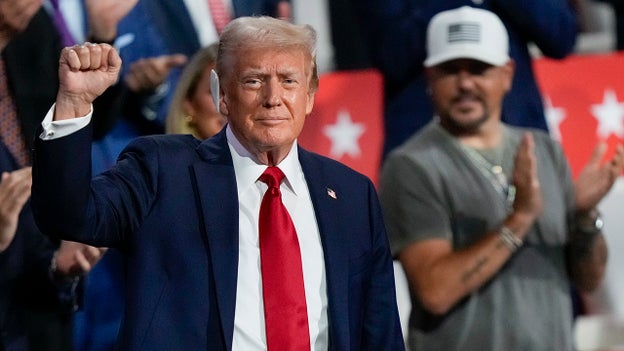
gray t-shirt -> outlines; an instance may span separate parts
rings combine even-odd
[[[410,316],[409,343],[412,351],[425,350],[492,350],[561,351],[572,350],[572,307],[564,254],[564,248],[567,238],[567,221],[573,210],[573,185],[568,165],[560,146],[543,132],[533,130],[539,179],[543,196],[544,210],[526,238],[525,244],[490,281],[458,303],[450,312],[442,316],[433,315],[424,310],[416,298],[412,296],[413,309]],[[435,238],[444,238],[452,241],[455,250],[468,246],[490,231],[499,228],[509,212],[506,200],[479,168],[458,142],[434,121],[390,154],[384,165],[380,185],[380,197],[393,253],[397,254],[404,247],[417,241]],[[485,158],[500,157],[505,175],[510,179],[516,150],[526,129],[505,126],[502,145],[485,153]]]

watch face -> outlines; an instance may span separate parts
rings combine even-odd
[[[595,230],[600,231],[603,227],[604,226],[604,222],[601,216],[599,215],[598,215],[595,220],[594,226],[595,228]]]
[[[591,233],[595,233],[601,231],[604,225],[604,222],[600,214],[594,214],[596,215],[591,218],[587,218],[587,217],[579,222],[579,227],[578,227],[582,232]]]

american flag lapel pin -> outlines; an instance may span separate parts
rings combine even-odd
[[[334,199],[337,199],[337,195],[335,191],[334,190],[330,188],[326,188],[327,190],[327,192],[328,196],[329,196]]]

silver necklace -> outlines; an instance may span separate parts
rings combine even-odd
[[[515,197],[515,186],[510,183],[501,165],[491,163],[482,155],[474,149],[460,143],[462,149],[471,161],[488,180],[494,188],[501,196],[508,211],[509,211],[513,208],[513,204]]]

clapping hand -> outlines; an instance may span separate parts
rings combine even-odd
[[[596,146],[590,159],[579,175],[575,183],[575,189],[576,197],[575,202],[577,211],[581,212],[588,211],[594,208],[610,190],[618,176],[622,173],[624,165],[624,148],[621,144],[617,146],[613,157],[606,162],[601,162],[607,150],[607,143],[601,142]]]
[[[31,167],[27,167],[11,172],[3,172],[0,184],[0,252],[7,248],[12,241],[16,233],[19,215],[24,205],[30,196],[31,192]]]
[[[533,135],[529,133],[525,133],[516,151],[512,180],[516,192],[513,207],[514,211],[520,214],[527,214],[532,221],[542,212],[543,204],[540,184],[537,174],[537,165]]]

